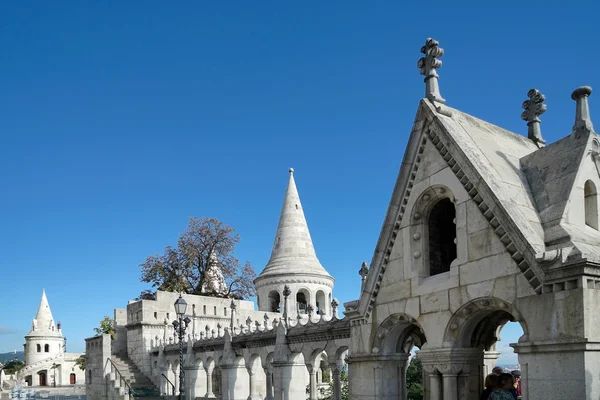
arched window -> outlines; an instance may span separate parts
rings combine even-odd
[[[37,344],[37,352],[40,353],[41,351],[41,345],[39,344]]]
[[[44,352],[48,353],[49,351],[49,344],[45,344],[44,347]]]
[[[321,315],[325,315],[326,314],[327,306],[325,299],[325,294],[322,290],[318,290],[316,294],[316,308],[317,314]]]
[[[306,292],[301,290],[297,293],[296,297],[296,301],[297,307],[299,313],[306,313],[308,303],[307,300],[307,296]]]
[[[272,312],[280,312],[280,296],[278,292],[276,291],[271,291],[268,296],[269,300],[269,310]]]
[[[456,239],[456,230],[455,219],[456,215],[455,206],[449,198],[443,198],[434,205],[429,215],[428,225],[429,241],[429,273],[431,276],[446,272],[450,270],[450,264],[457,258]]]
[[[71,373],[70,376],[70,383],[71,385],[75,385],[76,383],[76,375],[75,373]]]
[[[591,180],[585,181],[584,190],[584,198],[585,218],[585,224],[597,230],[598,230],[598,205],[597,192],[596,188],[594,184]]]

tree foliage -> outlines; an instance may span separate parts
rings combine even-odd
[[[14,374],[23,368],[24,368],[25,364],[23,361],[19,360],[10,360],[4,364],[3,370],[7,375],[11,375]]]
[[[105,316],[100,322],[100,326],[96,328],[94,328],[94,330],[97,335],[108,334],[111,336],[111,339],[114,339],[115,331],[113,321],[109,316]]]
[[[85,370],[86,368],[86,359],[83,355],[76,359],[75,364],[77,366],[81,369],[79,370]]]
[[[407,396],[407,400],[423,400],[424,397],[423,382],[422,362],[418,357],[413,357],[407,369],[406,374]]]
[[[203,218],[191,217],[185,230],[180,236],[175,247],[167,246],[163,255],[155,255],[147,257],[146,261],[140,265],[142,270],[141,281],[151,283],[154,288],[165,291],[181,291],[188,294],[221,295],[228,297],[247,298],[255,295],[255,289],[253,283],[256,276],[254,269],[248,261],[243,267],[234,255],[235,247],[239,242],[239,236],[233,228],[214,218]],[[205,287],[206,271],[216,264],[221,271],[227,286],[227,293],[207,293]]]

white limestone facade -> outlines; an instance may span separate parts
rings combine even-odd
[[[419,66],[427,81],[425,98],[421,100],[370,267],[360,274],[366,277],[359,300],[344,304],[352,327],[349,371],[351,399],[406,399],[406,364],[413,345],[420,347],[417,356],[423,362],[425,400],[478,400],[485,376],[490,373],[500,353],[495,349],[501,328],[509,321],[518,322],[524,333],[513,346],[522,369],[523,399],[600,399],[600,319],[595,311],[600,305],[600,239],[597,189],[600,182],[600,137],[593,130],[587,101],[592,89],[585,87],[574,90],[575,124],[571,133],[559,141],[548,144],[542,139],[539,116],[545,111],[543,94],[530,89],[522,117],[527,123],[528,136],[516,134],[447,106],[440,94],[437,71],[443,51],[433,39],[427,40]]]
[[[27,386],[70,386],[84,383],[84,372],[75,363],[82,353],[66,353],[66,339],[63,335],[61,324],[55,322],[50,307],[45,291],[43,291],[37,313],[33,320],[30,332],[25,336],[24,353],[25,367],[18,372],[18,379],[25,382]]]

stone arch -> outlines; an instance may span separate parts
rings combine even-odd
[[[315,311],[319,314],[324,315],[328,314],[328,306],[327,297],[325,292],[323,289],[319,289],[316,293],[315,298]]]
[[[447,325],[444,335],[444,345],[449,346],[467,348],[481,348],[487,351],[496,341],[499,330],[508,322],[518,322],[522,327],[524,334],[518,341],[524,341],[528,340],[529,331],[525,320],[521,313],[511,304],[504,300],[492,297],[484,297],[471,300],[458,309],[453,315]]]
[[[386,354],[409,353],[413,345],[420,347],[427,341],[423,330],[417,320],[405,314],[398,313],[390,316],[383,321],[378,327],[373,340],[373,353]],[[407,352],[407,346],[411,347]]]
[[[268,302],[269,302],[268,306],[268,310],[271,312],[281,312],[281,294],[276,290],[271,290],[269,293],[268,298]]]
[[[419,271],[419,275],[424,277],[447,272],[458,256],[456,223],[455,194],[445,185],[433,185],[423,191],[416,200],[413,206],[410,219],[412,242],[412,254],[415,266]]]
[[[598,221],[598,199],[596,186],[591,180],[587,180],[584,185],[584,200],[585,222],[586,225],[598,230],[599,226]]]
[[[302,287],[296,291],[296,295],[295,298],[297,311],[300,313],[306,313],[307,307],[311,302],[311,291],[306,287]]]

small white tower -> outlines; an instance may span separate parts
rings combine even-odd
[[[24,361],[26,365],[31,365],[39,361],[64,353],[64,346],[65,342],[62,333],[60,325],[56,326],[49,305],[45,292],[45,290],[43,290],[39,307],[36,316],[33,320],[31,330],[25,337]]]
[[[289,286],[291,293],[288,299],[288,316],[294,318],[299,314],[306,314],[311,308],[314,314],[319,314],[331,315],[332,294],[334,279],[323,267],[317,258],[303,211],[293,175],[294,170],[290,169],[289,181],[284,200],[271,257],[263,271],[255,280],[258,297],[258,306],[260,311],[276,311],[283,312],[284,300],[283,292],[285,285]]]

